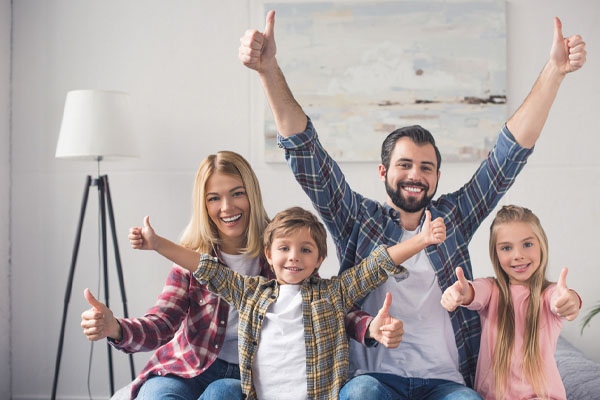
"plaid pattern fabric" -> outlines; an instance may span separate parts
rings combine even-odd
[[[285,149],[285,157],[297,180],[310,198],[334,239],[342,271],[358,263],[380,244],[391,245],[402,239],[403,231],[398,212],[391,207],[366,198],[351,190],[339,166],[322,147],[311,121],[308,119],[306,131],[286,138],[278,136],[278,145]],[[443,217],[447,230],[447,238],[441,245],[427,247],[426,252],[435,271],[442,292],[455,281],[454,269],[461,265],[468,280],[472,278],[472,268],[467,247],[476,229],[497,204],[502,195],[508,190],[523,167],[532,149],[521,148],[505,125],[499,135],[495,146],[470,180],[458,191],[442,195],[428,205],[432,218]],[[459,369],[469,387],[473,387],[481,332],[480,320],[477,313],[463,308],[459,308],[450,314],[459,356]],[[347,325],[350,335],[360,340],[364,332],[366,315],[358,310],[347,315]]]
[[[118,341],[108,340],[114,347],[126,353],[157,350],[132,385],[131,397],[135,398],[142,385],[153,375],[163,376],[170,374],[185,378],[193,378],[204,372],[217,358],[224,340],[228,319],[229,305],[192,278],[191,272],[173,264],[163,289],[154,307],[148,310],[144,317],[136,318],[118,319],[122,329],[122,340]],[[261,275],[273,276],[267,263],[261,262]]]
[[[388,279],[390,274],[406,274],[406,269],[400,266],[396,268],[383,245],[378,247],[356,267],[348,269],[339,276],[327,280],[312,276],[304,281],[301,288],[306,357],[307,390],[309,399],[337,399],[339,391],[347,379],[349,365],[348,360],[348,341],[344,328],[344,316],[357,299],[361,298]],[[262,277],[245,277],[221,265],[218,260],[205,254],[193,276],[239,310],[238,346],[239,350],[242,391],[248,399],[257,399],[252,377],[252,363],[258,344],[263,318],[268,308],[279,296],[279,286],[275,280],[268,280]]]

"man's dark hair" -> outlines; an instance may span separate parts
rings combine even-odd
[[[383,142],[381,152],[381,161],[387,171],[389,167],[391,154],[393,151],[398,140],[404,137],[408,137],[416,144],[420,146],[427,144],[431,144],[434,148],[437,160],[437,170],[439,171],[441,163],[441,155],[430,132],[424,128],[418,125],[414,125],[412,126],[404,127],[397,129],[389,134]]]

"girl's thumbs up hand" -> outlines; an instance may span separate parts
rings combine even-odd
[[[553,306],[555,311],[558,316],[563,317],[569,321],[571,321],[578,316],[581,305],[581,301],[576,292],[567,287],[566,280],[568,269],[563,267],[557,283],[556,290],[553,301]]]
[[[457,281],[445,290],[442,296],[441,305],[448,311],[454,311],[458,306],[471,303],[474,296],[474,292],[471,285],[464,276],[464,273],[461,267],[457,267],[456,270]]]

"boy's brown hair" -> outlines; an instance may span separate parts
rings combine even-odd
[[[327,235],[325,227],[317,218],[314,214],[300,207],[292,207],[278,213],[266,227],[263,236],[265,249],[270,249],[275,238],[280,237],[285,237],[294,231],[304,227],[308,228],[311,236],[317,247],[318,255],[321,260],[326,258],[327,252]]]

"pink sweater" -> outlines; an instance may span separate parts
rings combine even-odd
[[[477,279],[472,282],[475,294],[473,301],[467,307],[472,310],[477,310],[480,315],[482,326],[481,342],[475,380],[475,390],[486,400],[495,400],[494,385],[494,375],[491,365],[491,359],[497,338],[497,308],[499,292],[497,286],[492,278]],[[540,309],[540,324],[539,335],[540,349],[544,367],[545,380],[550,398],[555,399],[566,400],[566,394],[554,357],[557,341],[562,325],[562,319],[555,314],[551,307],[551,300],[556,288],[554,283],[544,291],[542,298],[542,305]],[[530,399],[537,398],[530,384],[526,381],[522,370],[524,333],[526,324],[525,318],[530,291],[528,287],[520,285],[510,285],[515,317],[515,337],[512,355],[511,369],[508,379],[508,386],[505,393],[506,399],[515,400]]]

